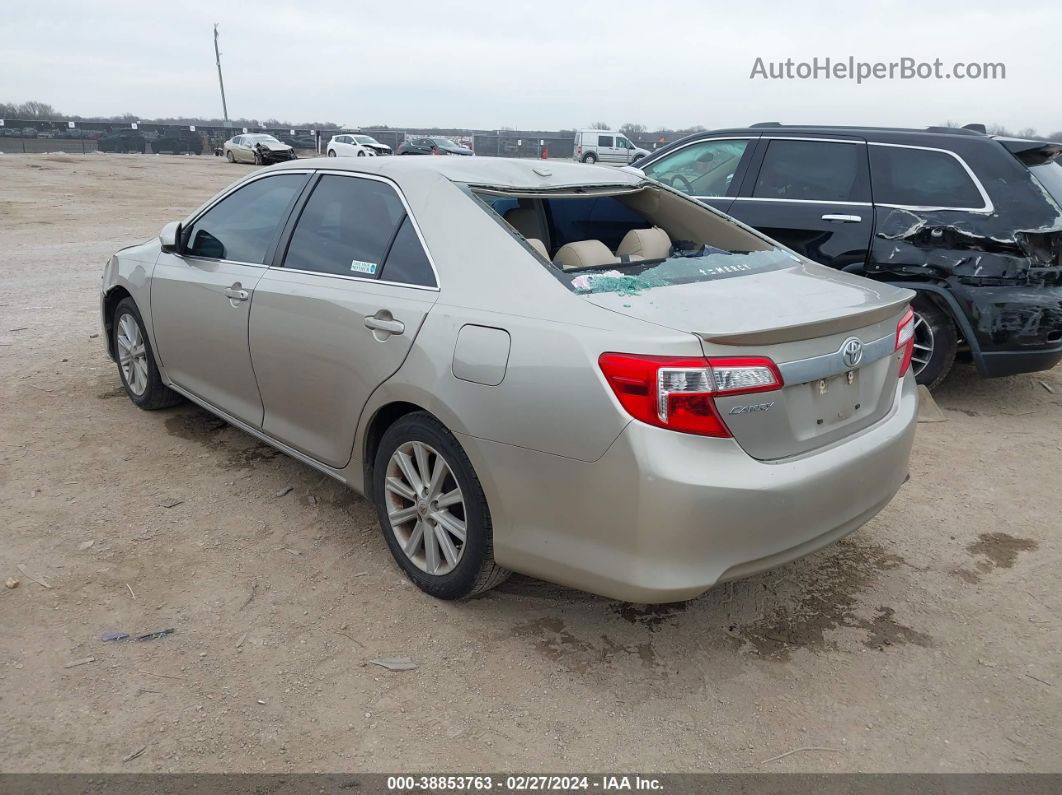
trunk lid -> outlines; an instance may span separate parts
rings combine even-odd
[[[666,327],[696,334],[707,357],[768,356],[779,366],[785,387],[772,392],[716,398],[716,407],[738,443],[755,459],[772,460],[798,455],[835,442],[860,431],[886,416],[895,404],[900,356],[895,351],[896,325],[914,293],[800,260],[783,267],[751,274],[729,273],[693,283],[652,284],[642,289],[629,283],[617,290],[596,289],[583,297],[597,306]],[[858,341],[858,360],[845,359],[845,347],[853,338]]]

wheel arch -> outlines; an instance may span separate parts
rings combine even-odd
[[[112,287],[106,292],[103,298],[103,321],[106,338],[106,344],[108,353],[113,360],[117,356],[114,347],[114,317],[116,309],[119,303],[126,298],[130,298],[135,304],[135,299],[127,288],[119,284]]]
[[[392,425],[403,417],[415,412],[424,412],[438,419],[435,415],[422,406],[405,400],[395,400],[378,407],[366,424],[362,442],[362,450],[363,494],[369,502],[373,503],[372,488],[373,472],[376,454],[383,436]]]

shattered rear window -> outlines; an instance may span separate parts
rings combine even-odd
[[[765,251],[737,252],[706,248],[696,252],[681,253],[663,261],[630,263],[620,263],[607,268],[586,269],[561,272],[560,277],[574,292],[582,294],[613,292],[623,295],[635,295],[644,290],[658,287],[712,281],[778,270],[800,261],[797,257],[781,249]]]
[[[532,253],[568,289],[579,294],[612,292],[630,296],[653,288],[719,280],[783,269],[801,261],[799,257],[758,233],[741,226],[732,219],[682,194],[654,184],[619,190],[593,186],[578,186],[560,191],[527,192],[468,188],[470,195]],[[587,264],[576,267],[560,258],[562,250],[585,241],[595,246]],[[666,233],[662,246],[623,248],[628,234],[638,230],[655,230],[649,241]]]

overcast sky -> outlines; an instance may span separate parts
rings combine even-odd
[[[229,116],[370,125],[545,129],[636,122],[650,127],[726,126],[765,121],[923,126],[947,121],[1001,123],[1013,129],[1032,127],[1044,134],[1062,130],[1060,2],[853,2],[749,2],[588,0],[557,2],[381,0],[295,3],[278,0],[212,1],[14,0],[0,16],[0,101],[41,100],[64,112],[83,115],[133,113],[147,117],[221,115],[212,41],[212,23],[219,21]],[[922,60],[1005,63],[1005,81],[875,81],[861,85],[837,80],[750,81],[755,58],[809,60],[814,57],[888,62],[906,56]]]

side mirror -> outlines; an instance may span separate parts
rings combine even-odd
[[[170,253],[175,253],[178,249],[178,242],[180,237],[181,225],[179,222],[170,222],[163,227],[159,235],[159,239],[162,251]]]

